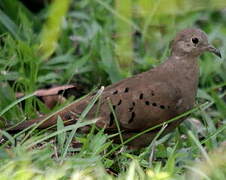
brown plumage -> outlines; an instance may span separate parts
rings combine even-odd
[[[193,107],[195,100],[198,82],[199,70],[197,60],[198,56],[207,51],[212,52],[219,56],[221,56],[219,51],[209,44],[205,33],[198,29],[185,29],[177,34],[171,45],[171,56],[162,64],[155,68],[106,87],[100,98],[97,126],[106,129],[106,132],[117,132],[117,128],[115,123],[113,114],[109,106],[109,101],[111,102],[120,125],[120,129],[123,131],[122,136],[126,139],[137,133],[166,121],[187,111]],[[56,124],[57,116],[61,116],[64,121],[71,119],[70,123],[74,123],[87,105],[88,105],[93,97],[90,95],[64,109],[50,118],[39,126],[39,128],[45,128]],[[131,142],[130,145],[137,147],[141,147],[150,143],[156,134],[156,130],[143,135]],[[10,130],[11,131],[16,131],[24,129],[34,123],[40,122],[44,118],[40,118],[25,122]],[[164,134],[168,133],[176,127],[184,119],[180,119],[175,122],[171,123],[165,130]],[[96,103],[87,115],[87,119],[91,119],[95,117],[98,107],[98,103]]]

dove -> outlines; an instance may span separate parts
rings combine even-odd
[[[210,52],[221,57],[220,51],[211,45],[208,41],[206,33],[199,29],[193,28],[189,28],[179,32],[173,40],[170,46],[171,52],[170,56],[160,65],[147,71],[125,79],[106,87],[103,91],[97,103],[95,103],[85,118],[88,119],[99,118],[95,125],[100,128],[104,128],[106,133],[114,133],[118,132],[117,126],[114,117],[115,113],[123,139],[125,140],[147,129],[163,123],[193,108],[197,91],[199,74],[198,57],[205,52]],[[57,117],[60,116],[66,125],[76,123],[80,115],[91,101],[96,94],[87,96],[63,109],[52,116],[38,126],[40,129],[49,127],[55,125],[57,121]],[[139,148],[149,145],[160,129],[156,129],[138,137],[130,142],[129,145]],[[41,122],[45,117],[35,119],[26,121],[9,130],[9,132],[16,132],[28,127],[35,123]],[[175,129],[186,118],[182,118],[168,124],[164,130],[163,135],[168,133]],[[90,129],[87,127],[80,130],[85,133]],[[116,142],[118,141],[119,137],[116,137]],[[110,109],[109,101],[112,107]]]

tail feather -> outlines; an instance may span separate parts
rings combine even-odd
[[[35,124],[39,124],[37,128],[40,129],[48,128],[49,127],[55,124],[56,122],[57,121],[52,118],[48,119],[47,118],[46,120],[47,116],[43,116],[43,117],[32,119],[21,123],[13,127],[8,129],[7,132],[11,133],[15,133],[23,130]]]
[[[45,129],[53,126],[57,124],[57,120],[58,116],[60,116],[64,123],[64,125],[69,125],[75,123],[77,121],[77,117],[72,116],[72,115],[68,117],[66,115],[65,117],[65,113],[67,115],[70,113],[66,112],[60,112],[52,116],[45,115],[45,116],[29,120],[21,123],[13,127],[8,129],[7,132],[12,133],[16,133],[21,131],[35,124],[37,125],[37,129]]]
[[[15,133],[23,130],[29,127],[34,124],[38,124],[37,127],[37,129],[43,129],[51,127],[57,124],[57,119],[59,115],[62,119],[65,125],[69,125],[75,123],[78,119],[78,118],[81,113],[85,108],[90,101],[91,96],[86,98],[81,100],[77,102],[75,102],[69,105],[58,112],[52,115],[53,116],[46,115],[42,117],[37,118],[26,121],[19,124],[14,127],[8,129],[7,132],[11,133]]]

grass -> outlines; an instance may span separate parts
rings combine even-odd
[[[148,147],[138,150],[131,150],[124,145],[127,141],[117,144],[112,143],[111,137],[118,134],[110,135],[104,134],[103,130],[94,133],[95,128],[86,135],[78,133],[77,129],[88,124],[93,124],[95,120],[91,121],[84,121],[86,113],[93,106],[93,101],[84,111],[81,120],[76,124],[64,127],[62,120],[58,119],[56,130],[52,131],[44,130],[38,131],[33,126],[16,135],[11,135],[4,131],[6,126],[12,126],[24,120],[37,117],[37,111],[44,113],[53,113],[65,107],[74,100],[81,97],[69,98],[63,105],[59,105],[52,110],[47,109],[41,100],[32,95],[35,90],[52,85],[60,85],[72,83],[85,84],[84,91],[89,92],[101,85],[106,85],[156,66],[162,62],[169,54],[168,46],[175,33],[181,29],[193,26],[201,28],[208,33],[210,41],[221,50],[224,59],[226,53],[225,49],[226,41],[226,20],[225,12],[220,9],[225,6],[224,1],[192,4],[196,1],[188,5],[184,2],[172,1],[169,8],[164,0],[151,3],[147,0],[141,0],[134,2],[130,0],[122,1],[83,0],[66,1],[55,1],[52,6],[48,5],[36,14],[32,13],[17,0],[1,0],[0,6],[0,114],[2,118],[0,122],[0,139],[3,134],[8,139],[0,143],[0,179],[7,179],[131,179],[203,179],[217,179],[221,180],[226,178],[225,166],[226,162],[225,142],[226,132],[226,105],[225,101],[226,69],[226,62],[207,53],[200,57],[200,77],[196,108],[186,113],[190,114],[189,119],[184,122],[173,132],[161,138],[156,138]],[[22,91],[26,96],[22,99],[16,99],[15,94]],[[55,11],[59,12],[58,16],[54,16]],[[79,141],[83,146],[77,147]],[[57,9],[62,4],[62,10]]]

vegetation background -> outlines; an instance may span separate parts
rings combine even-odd
[[[156,180],[175,179],[226,179],[226,105],[225,101],[226,79],[226,61],[224,61],[226,54],[226,0],[203,0],[199,1],[191,0],[86,0],[60,0],[44,1],[38,0],[30,2],[24,0],[26,7],[20,0],[0,0],[0,127],[0,179],[100,179],[152,179]],[[219,60],[214,56],[207,53],[200,57],[200,80],[197,98],[197,107],[191,110],[189,119],[183,123],[173,132],[162,138],[156,138],[148,147],[138,150],[129,150],[122,144],[112,144],[110,137],[101,130],[95,135],[92,131],[87,135],[83,135],[76,132],[77,128],[94,123],[94,121],[83,121],[65,128],[59,118],[57,125],[57,130],[53,131],[29,129],[15,135],[11,135],[4,131],[5,127],[14,125],[19,122],[38,116],[37,112],[46,113],[53,112],[64,107],[69,103],[92,90],[149,69],[158,65],[169,55],[169,44],[177,31],[189,27],[199,27],[207,33],[211,42],[222,51],[223,60]],[[76,97],[72,96],[63,104],[59,104],[51,110],[33,93],[38,89],[57,85],[74,84],[81,84],[83,88]],[[75,139],[82,143],[82,147],[72,146]],[[19,99],[15,98],[17,93],[22,93],[26,95]],[[88,112],[86,108],[82,117]],[[2,136],[7,137],[3,141]]]

